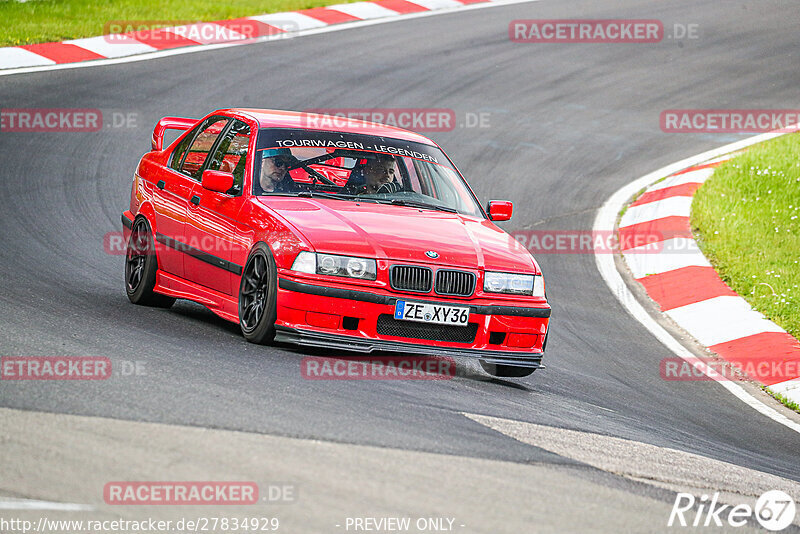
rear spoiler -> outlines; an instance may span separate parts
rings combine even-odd
[[[151,145],[153,151],[159,151],[163,149],[163,138],[164,132],[168,129],[172,129],[184,131],[188,130],[197,123],[197,119],[173,117],[164,117],[156,125],[153,132]]]

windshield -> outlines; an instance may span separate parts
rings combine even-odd
[[[346,201],[364,201],[402,205],[452,212],[483,218],[483,214],[474,196],[441,150],[433,146],[390,138],[356,134],[284,129],[262,129],[259,133],[254,170],[253,195],[292,195],[333,198]]]

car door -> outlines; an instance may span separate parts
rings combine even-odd
[[[216,116],[207,119],[185,136],[172,155],[168,166],[164,168],[154,190],[156,229],[155,237],[160,247],[159,266],[162,270],[180,277],[185,277],[185,256],[187,251],[184,233],[189,204],[210,150],[215,144],[218,137],[229,121],[228,117]]]
[[[159,269],[172,275],[183,276],[183,253],[175,246],[170,246],[178,242],[182,237],[187,211],[186,205],[194,185],[187,177],[180,173],[180,166],[189,147],[200,129],[199,124],[186,134],[171,155],[168,164],[163,167],[159,167],[153,177],[155,184],[153,191],[154,214],[155,222],[154,226],[155,238],[158,243],[158,253]]]
[[[212,157],[208,158],[203,169],[220,170],[234,174],[234,186],[224,193],[204,189],[201,183],[195,184],[188,208],[187,223],[184,230],[187,241],[197,252],[186,256],[184,260],[186,279],[217,291],[230,295],[238,295],[238,282],[242,266],[231,263],[232,249],[237,246],[238,217],[245,200],[243,189],[244,177],[248,163],[247,159],[251,138],[251,127],[243,121],[233,119],[214,148]]]

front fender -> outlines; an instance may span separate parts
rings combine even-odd
[[[231,260],[244,266],[254,246],[259,242],[264,242],[269,248],[272,253],[278,270],[290,268],[298,253],[303,250],[314,250],[309,241],[298,231],[270,210],[254,202],[248,202],[240,214],[240,220],[245,222],[247,229],[239,236],[246,245],[245,251],[247,255]]]

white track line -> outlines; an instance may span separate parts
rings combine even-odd
[[[746,337],[767,332],[774,332],[785,333],[784,329],[768,319],[762,314],[752,309],[751,305],[741,296],[724,295],[696,302],[672,309],[664,312],[669,316],[679,325],[701,343],[707,347],[740,339]]]
[[[22,48],[12,47],[4,47],[0,49],[0,65],[30,65],[51,66],[56,65],[55,61],[49,59]],[[12,67],[10,70],[19,70]]]
[[[637,280],[653,274],[659,274],[685,267],[694,266],[711,267],[711,265],[702,253],[694,239],[679,237],[625,250],[623,256],[633,276]]]
[[[248,19],[259,21],[269,25],[283,29],[285,31],[301,31],[319,28],[328,27],[327,23],[299,12],[288,12],[286,13],[278,13],[248,17]]]
[[[714,173],[714,168],[707,168],[694,171],[690,171],[685,173],[668,178],[651,187],[648,188],[646,192],[651,192],[689,183],[703,183]]]
[[[69,503],[64,503],[24,499],[20,499],[4,498],[0,497],[0,510],[38,510],[61,511],[91,511],[96,508],[90,505]]]
[[[385,8],[380,5],[369,2],[358,2],[350,4],[336,4],[323,6],[327,9],[330,9],[342,12],[349,15],[363,20],[370,19],[398,16],[398,12]]]
[[[596,252],[595,257],[597,268],[611,291],[629,313],[644,326],[663,344],[675,354],[688,362],[692,362],[708,376],[754,410],[800,434],[800,425],[754,397],[734,382],[719,379],[710,368],[697,364],[697,357],[676,339],[651,317],[629,289],[616,267],[613,255]],[[643,176],[617,190],[600,208],[594,222],[594,232],[613,231],[619,213],[624,205],[635,193],[660,179],[687,168],[767,140],[784,135],[783,133],[765,133],[684,159]]]
[[[690,216],[692,197],[680,196],[675,196],[656,201],[629,207],[623,215],[619,224],[620,228],[673,216],[686,217]]]
[[[800,378],[778,383],[768,386],[771,391],[784,396],[795,402],[800,404]]]
[[[456,7],[407,14],[385,18],[364,20],[334,24],[323,27],[261,37],[256,39],[236,42],[194,46],[165,50],[118,58],[51,65],[16,68],[0,70],[0,76],[57,70],[84,68],[111,65],[150,60],[159,58],[253,44],[346,30],[355,28],[460,12],[541,1],[539,0],[494,0],[484,3],[460,5]],[[267,18],[255,17],[249,17],[268,23]],[[286,20],[289,14],[280,14],[282,20]]]
[[[428,9],[432,10],[436,10],[444,8],[453,7],[458,7],[464,4],[461,4],[455,0],[409,0],[414,4],[419,5]]]
[[[65,44],[72,44],[107,58],[112,58],[126,57],[132,55],[153,52],[157,49],[136,40],[129,36],[121,35],[114,36],[101,36],[77,39],[64,41]]]

